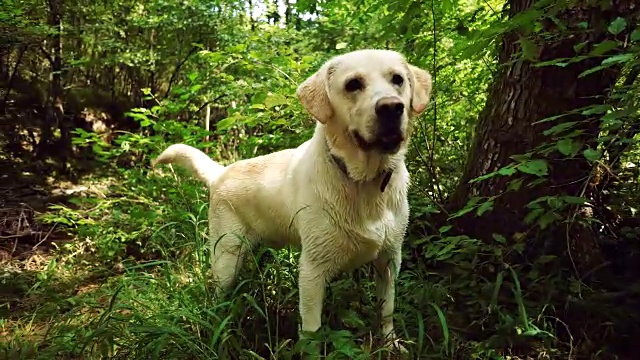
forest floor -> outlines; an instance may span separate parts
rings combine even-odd
[[[107,177],[87,177],[76,183],[36,174],[15,163],[0,163],[2,178],[0,212],[0,346],[0,359],[180,358],[293,359],[304,344],[297,343],[297,251],[290,249],[276,251],[262,248],[246,263],[237,287],[225,301],[214,301],[210,291],[203,234],[206,228],[206,192],[186,179],[175,192],[166,190],[166,185],[133,172],[119,182]],[[550,347],[541,329],[524,341],[500,328],[476,334],[477,327],[496,315],[487,313],[479,323],[472,309],[479,300],[461,299],[459,294],[470,289],[468,284],[453,281],[455,270],[410,268],[401,271],[397,291],[396,327],[413,359],[541,359],[566,358],[566,351]],[[372,330],[378,326],[377,308],[370,269],[364,268],[336,279],[327,290],[323,319],[326,325],[318,336],[333,359],[388,358]],[[169,175],[158,181],[173,182],[178,179]],[[124,248],[127,256],[116,255]]]
[[[117,278],[125,283],[135,277],[125,273],[121,262],[100,261],[91,255],[97,251],[73,233],[66,230],[70,224],[66,221],[60,222],[56,210],[59,206],[79,209],[73,197],[107,197],[109,183],[105,181],[85,180],[76,183],[34,174],[15,164],[0,163],[2,176],[0,220],[0,305],[0,359],[59,358],[86,358],[83,351],[76,348],[93,348],[94,344],[84,344],[71,340],[78,334],[74,328],[61,329],[60,324],[64,322],[71,324],[69,313],[82,319],[76,323],[90,324],[105,314],[105,309],[111,306],[117,292],[109,283]],[[289,319],[296,318],[295,308],[284,308],[281,303],[277,312]],[[298,333],[286,319],[277,328],[292,335]],[[275,259],[272,254],[264,253],[255,257],[255,262],[263,262],[265,258]],[[60,339],[68,336],[74,345],[61,345]],[[97,355],[89,350],[90,358],[101,357],[99,350]],[[256,358],[249,353],[236,358]],[[177,270],[173,275],[183,277],[187,275]],[[369,334],[367,341],[373,347],[374,340]],[[250,328],[263,328],[258,324],[252,324]],[[282,294],[293,300],[292,293]],[[64,251],[67,246],[75,251]],[[253,316],[249,315],[246,319],[252,321]],[[140,358],[126,355],[123,358]],[[273,336],[265,330],[265,336]],[[48,347],[56,350],[47,352]],[[77,261],[80,256],[86,260]],[[78,243],[86,243],[78,248]],[[46,220],[48,215],[54,216]]]
[[[4,159],[0,163],[0,244],[0,316],[0,337],[6,345],[19,338],[22,346],[33,340],[34,344],[39,343],[45,335],[54,312],[42,310],[55,304],[62,297],[87,291],[96,286],[95,279],[82,272],[64,274],[58,265],[61,259],[56,250],[76,241],[76,235],[68,232],[64,224],[46,221],[42,217],[50,212],[49,205],[75,206],[68,199],[79,194],[99,194],[107,187],[89,181],[80,183],[57,179],[47,175],[52,173],[18,161],[10,162]],[[21,346],[20,355],[28,357],[33,354],[29,349]],[[11,354],[4,351],[0,357],[13,358]],[[39,317],[40,312],[45,316]],[[51,276],[55,273],[55,280]]]

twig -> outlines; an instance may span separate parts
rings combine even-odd
[[[48,232],[43,239],[36,244],[32,247],[32,250],[34,250],[45,241],[46,241],[57,225],[57,223],[54,223],[50,230]]]
[[[31,235],[37,232],[28,232],[30,233],[25,233],[9,235],[5,236],[0,236],[0,239],[10,239],[19,238]]]

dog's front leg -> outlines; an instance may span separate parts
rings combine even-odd
[[[385,340],[393,344],[402,351],[406,351],[402,345],[398,344],[396,336],[394,331],[393,318],[395,303],[395,281],[399,273],[401,258],[401,249],[399,248],[381,252],[378,257],[373,263],[376,271],[376,294],[378,301],[382,303],[380,312],[381,316],[382,334]]]
[[[321,326],[321,316],[326,287],[328,282],[335,273],[336,266],[330,261],[324,260],[318,260],[318,257],[312,257],[303,251],[300,258],[299,265],[299,307],[301,319],[300,334],[300,339],[310,338]],[[308,355],[316,354],[310,358],[320,355],[321,350],[320,344],[311,345],[307,344],[303,353],[303,358],[308,358]],[[333,257],[325,257],[329,260]]]
[[[301,320],[301,331],[309,333],[315,332],[321,327],[321,315],[326,286],[328,279],[327,268],[316,263],[303,254],[300,259],[299,278],[299,304]]]

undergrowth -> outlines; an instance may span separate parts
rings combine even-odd
[[[81,191],[53,204],[36,220],[44,237],[32,245],[20,210],[5,206],[6,187],[0,188],[0,214],[20,212],[18,228],[0,218],[0,359],[288,359],[316,346],[298,340],[297,249],[256,249],[243,268],[236,288],[223,298],[213,298],[206,240],[207,188],[175,168],[150,169],[149,160],[170,143],[192,144],[225,163],[299,145],[313,133],[313,122],[295,96],[297,85],[334,54],[365,47],[401,50],[410,62],[433,73],[432,103],[417,124],[409,155],[411,220],[396,288],[396,329],[412,359],[616,359],[638,350],[640,287],[640,223],[637,216],[640,172],[639,123],[640,30],[635,2],[473,1],[284,1],[288,10],[279,19],[278,2],[110,2],[65,4],[61,1],[7,1],[0,16],[12,24],[0,30],[1,178],[25,189],[59,173],[77,171],[67,160],[71,153],[88,163],[87,189],[97,184],[101,190]],[[328,359],[394,358],[381,346],[371,268],[365,267],[331,281],[323,307],[323,327],[314,339]],[[578,83],[607,90],[572,110],[563,108],[580,95]],[[457,192],[487,181],[497,186],[484,195],[465,190],[460,204],[450,207]],[[523,216],[513,224],[487,220],[513,211]],[[490,222],[495,232],[457,231],[464,218],[472,231]],[[467,165],[483,165],[483,170],[464,181]],[[561,112],[537,119],[527,116],[545,108]],[[505,206],[515,193],[526,200],[516,209]],[[53,245],[51,252],[15,251],[19,247],[35,248]],[[563,193],[574,172],[583,177],[570,183],[581,190]],[[53,230],[68,232],[68,240],[48,238]],[[30,171],[13,170],[14,179],[3,173],[14,166]],[[488,172],[483,160],[501,165]],[[256,18],[256,4],[269,11]],[[62,119],[50,117],[63,107]]]
[[[293,359],[310,344],[298,340],[297,249],[256,249],[241,271],[236,288],[223,298],[215,299],[208,275],[208,251],[205,240],[206,235],[207,191],[203,186],[177,169],[152,170],[147,165],[110,173],[108,191],[100,196],[78,196],[65,205],[55,205],[42,221],[64,225],[78,237],[78,241],[63,243],[39,269],[17,268],[3,278],[4,285],[19,289],[21,293],[6,304],[7,315],[0,325],[3,333],[9,334],[0,355],[6,359],[56,358],[175,359]],[[508,267],[477,276],[477,271],[498,263],[502,253],[489,251],[479,241],[463,236],[433,236],[425,239],[414,231],[407,239],[404,264],[397,283],[396,329],[409,353],[409,358],[433,359],[500,359],[510,354],[531,355],[553,358],[555,353],[565,351],[552,334],[554,326],[546,315],[544,306],[530,303],[519,282],[519,273]],[[378,305],[374,297],[372,269],[365,267],[351,273],[342,274],[330,284],[324,305],[322,330],[310,341],[319,343],[326,359],[361,359],[393,357],[378,340]],[[413,261],[412,246],[426,241],[430,244],[422,262]],[[411,198],[414,209],[430,210],[419,198]],[[117,151],[105,157],[122,155]],[[160,140],[154,151],[162,149]],[[419,210],[413,216],[424,217]]]

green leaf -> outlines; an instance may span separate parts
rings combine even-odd
[[[468,213],[474,209],[476,207],[467,205],[466,207],[460,210],[448,218],[451,219],[456,218],[464,215]]]
[[[531,160],[517,165],[517,169],[522,172],[525,173],[539,176],[543,176],[548,174],[548,165],[546,161],[541,159]]]
[[[606,113],[607,111],[611,109],[611,105],[605,105],[601,104],[599,105],[595,105],[587,107],[586,109],[581,112],[581,114],[587,116],[587,115],[600,114]]]
[[[513,245],[513,249],[519,253],[519,254],[523,254],[525,246],[525,244],[524,242],[520,242]]]
[[[561,115],[557,115],[542,119],[535,122],[532,124],[535,125],[541,123],[543,123],[553,121],[560,118],[569,115],[567,114],[559,114]]]
[[[590,148],[583,150],[583,154],[586,159],[593,162],[594,161],[596,161],[600,159],[601,155],[599,151]]]
[[[494,233],[492,235],[493,239],[502,244],[506,244],[506,239],[503,235]]]
[[[632,60],[634,55],[631,53],[623,53],[625,54],[620,54],[608,57],[602,61],[600,65],[587,70],[581,73],[578,77],[581,78],[587,75],[591,74],[619,63],[624,63]]]
[[[451,256],[455,251],[451,251],[457,246],[457,242],[450,242],[441,249],[436,253],[436,259],[438,260],[442,260]],[[447,257],[443,257],[443,255],[445,256]]]
[[[480,176],[469,181],[470,184],[473,183],[479,182],[493,177],[497,175],[509,176],[516,172],[516,170],[511,166],[507,166],[509,167],[504,167],[496,171],[486,174]]]
[[[585,204],[587,200],[583,197],[571,196],[564,196],[560,199],[569,204],[579,204],[577,205]]]
[[[630,40],[635,42],[636,41],[640,41],[640,29],[635,29],[630,35]]]
[[[582,146],[580,142],[568,138],[564,138],[557,141],[556,147],[560,153],[566,156],[572,157],[576,155],[579,151]]]
[[[233,125],[235,123],[236,119],[235,117],[228,117],[226,118],[221,120],[217,122],[216,127],[221,130],[223,130],[227,129]]]
[[[69,202],[76,205],[81,205],[82,203],[82,199],[78,197],[75,197],[68,199]]]
[[[433,310],[435,310],[439,320],[443,335],[443,349],[444,347],[446,353],[448,353],[450,339],[450,335],[448,325],[446,320],[446,316],[442,310],[440,309],[436,303],[433,302],[429,304],[435,309]]]
[[[611,65],[606,66],[600,65],[595,67],[594,67],[584,71],[578,75],[578,78],[582,78],[588,75],[599,71],[606,68],[610,67]]]
[[[521,37],[519,41],[522,49],[523,57],[529,60],[533,60],[537,59],[538,55],[538,48],[536,44],[534,42],[527,38],[523,37]]]
[[[560,133],[570,128],[576,124],[578,123],[576,121],[572,121],[570,122],[566,122],[556,125],[551,128],[544,131],[543,134],[546,136]]]
[[[468,44],[464,44],[467,46],[461,46],[457,48],[454,52],[454,56],[458,57],[458,60],[470,59],[476,56],[488,48],[490,48],[491,43],[493,40],[489,38],[483,38]]]
[[[449,219],[457,218],[458,217],[462,216],[471,211],[475,209],[479,200],[482,198],[478,197],[471,197],[473,198],[469,199],[465,207],[449,217]]]
[[[507,189],[509,191],[518,191],[521,187],[523,183],[523,179],[520,178],[509,182]]]
[[[268,108],[272,108],[276,106],[287,104],[288,104],[288,100],[285,96],[275,93],[277,94],[269,94],[266,99],[265,98],[264,105]]]
[[[537,209],[534,209],[530,212],[527,215],[524,220],[525,224],[530,224],[544,212],[544,210],[540,208],[535,208]]]
[[[558,219],[558,215],[551,211],[544,213],[540,218],[539,218],[537,223],[540,228],[543,229],[547,228],[549,224],[553,223],[554,221]]]
[[[540,18],[546,14],[542,11],[534,8],[530,8],[526,10],[518,13],[513,17],[508,25],[513,28],[519,27],[520,26],[524,26],[533,23]]]
[[[510,159],[511,159],[518,162],[524,162],[530,160],[533,154],[532,152],[528,152],[530,153],[510,155]]]
[[[565,58],[558,58],[551,60],[542,62],[538,62],[534,64],[534,67],[541,67],[554,65],[555,66],[562,67],[566,67],[569,63],[564,61],[569,60]]]
[[[616,35],[620,34],[626,27],[627,23],[625,19],[619,17],[614,20],[611,23],[608,28],[608,30],[611,34]]]
[[[578,53],[587,45],[587,43],[586,41],[577,44],[573,46],[575,52]]]
[[[592,55],[599,56],[604,54],[614,49],[619,45],[617,41],[610,40],[606,40],[596,45],[592,51],[589,53]]]
[[[477,209],[476,214],[477,216],[481,216],[486,212],[493,209],[493,202],[494,201],[490,200],[485,202]]]
[[[496,171],[490,173],[482,175],[473,179],[469,180],[469,184],[470,184],[482,181],[493,177],[497,175],[499,173]]]
[[[515,173],[516,171],[517,170],[512,167],[504,167],[500,169],[499,168],[498,172],[500,175],[509,176]]]
[[[533,205],[539,207],[539,205],[536,205],[542,202],[547,202],[553,197],[551,196],[542,196],[530,201],[527,205],[527,207],[533,207]]]
[[[442,234],[446,232],[452,228],[452,225],[444,225],[446,226],[442,226],[439,230],[439,233]]]
[[[626,62],[634,58],[632,53],[623,53],[625,54],[620,54],[609,57],[603,60],[601,64],[604,65],[611,65]]]
[[[441,0],[442,10],[445,12],[449,12],[453,10],[453,4],[452,0],[443,0],[442,2]]]

